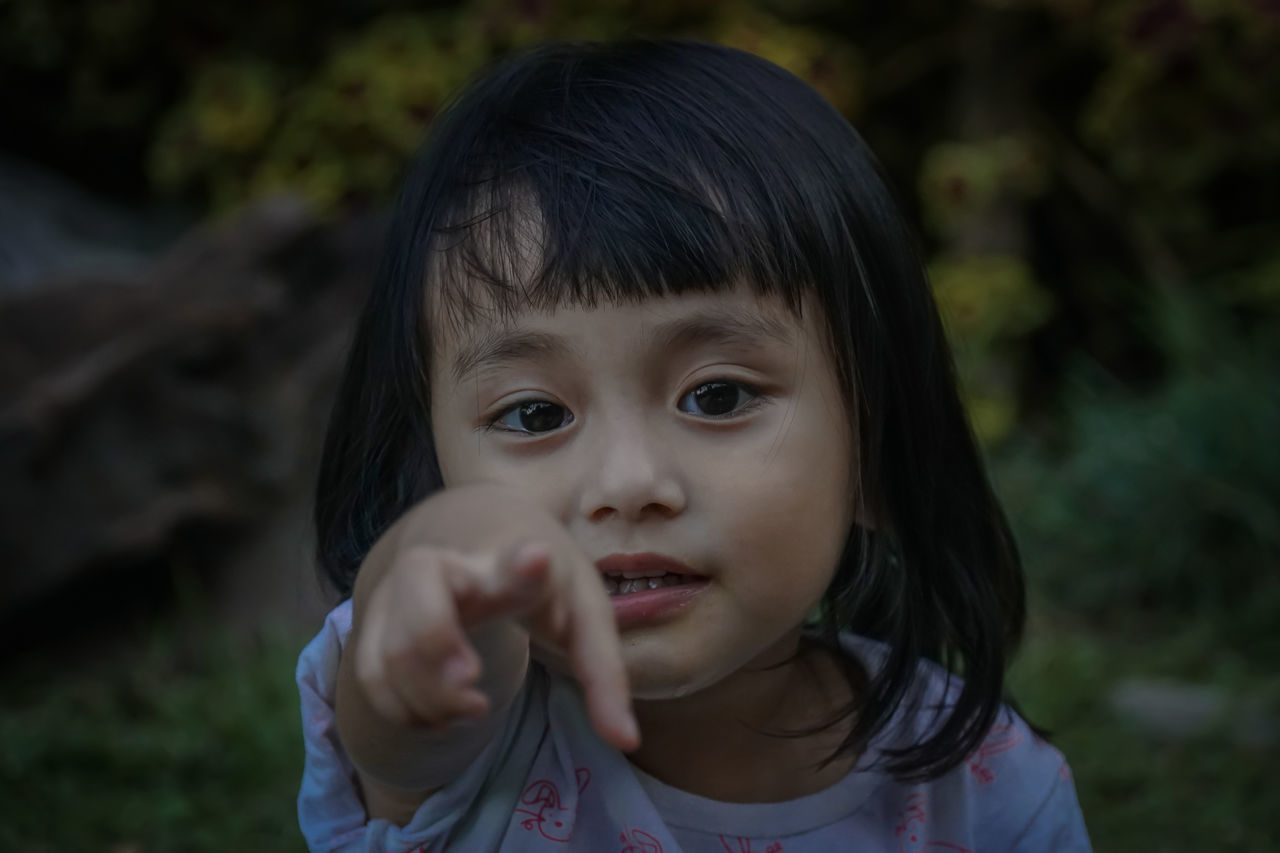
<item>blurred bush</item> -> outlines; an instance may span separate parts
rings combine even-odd
[[[0,779],[6,794],[0,801],[0,850],[64,850],[301,851],[294,804],[302,763],[296,689],[290,678],[299,645],[278,635],[250,650],[229,641],[221,629],[203,621],[198,647],[173,624],[156,628],[146,648],[131,659],[96,659],[93,674],[51,679],[45,661],[34,660],[18,672],[7,671],[0,700]],[[183,613],[189,629],[203,614]]]
[[[1099,7],[1089,22],[1093,42],[1106,57],[1104,70],[1095,85],[1080,119],[1083,133],[1106,158],[1108,165],[1123,182],[1139,191],[1144,211],[1177,232],[1201,234],[1203,228],[1215,224],[1202,204],[1204,194],[1221,188],[1223,181],[1274,167],[1280,146],[1280,67],[1275,52],[1280,32],[1280,13],[1274,3],[1242,0],[1160,0],[1123,0]],[[1230,222],[1232,211],[1221,211]]]
[[[151,148],[150,169],[157,186],[168,192],[193,192],[208,198],[216,209],[229,209],[250,200],[288,191],[300,192],[323,211],[335,211],[342,203],[378,201],[385,198],[446,97],[486,58],[487,49],[474,29],[463,27],[457,18],[438,15],[388,15],[375,20],[361,33],[338,40],[320,67],[289,86],[281,83],[281,71],[257,59],[200,67],[188,97],[167,117]]]
[[[929,266],[936,301],[947,323],[964,397],[976,435],[987,444],[995,444],[1006,438],[1014,428],[1018,412],[1018,353],[1029,335],[1050,315],[1053,298],[1036,282],[1028,265],[1015,255],[983,255],[942,255]]]
[[[1086,369],[1070,398],[1068,423],[1058,449],[1040,443],[1012,446],[998,456],[996,470],[1033,583],[1044,600],[1121,635],[1170,637],[1204,629],[1211,645],[1235,651],[1267,671],[1280,653],[1280,467],[1280,348],[1274,338],[1234,340],[1217,314],[1198,307],[1194,337],[1174,339],[1173,370],[1157,388],[1136,397]],[[1186,335],[1188,305],[1160,308],[1172,336]]]
[[[562,3],[515,5],[482,0],[432,12],[390,12],[373,18],[355,33],[334,33],[325,56],[317,65],[305,66],[292,57],[213,58],[192,68],[187,93],[164,117],[150,145],[148,174],[158,191],[193,196],[222,211],[282,191],[300,192],[326,213],[385,200],[446,99],[483,65],[506,51],[551,38],[605,38],[625,35],[639,21],[660,29],[688,25],[692,34],[752,50],[806,78],[843,110],[852,111],[859,95],[855,53],[845,41],[811,28],[788,26],[750,6]]]

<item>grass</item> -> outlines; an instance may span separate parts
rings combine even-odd
[[[1275,688],[1268,674],[1225,656],[1216,670],[1206,667],[1201,631],[1144,643],[1057,624],[1041,615],[1011,676],[1014,689],[1029,717],[1053,731],[1053,742],[1067,756],[1074,773],[1079,797],[1095,848],[1100,853],[1137,850],[1181,851],[1255,851],[1280,849],[1280,786],[1274,783],[1275,768],[1280,761],[1280,745],[1240,745],[1232,736],[1228,723],[1193,739],[1166,739],[1117,718],[1106,705],[1107,691],[1122,677],[1190,679],[1220,687],[1230,695],[1256,695]]]
[[[20,670],[5,673],[0,693],[0,828],[0,850],[49,851],[287,851],[303,849],[293,810],[302,761],[296,692],[291,676],[299,643],[278,638],[250,649],[220,641],[195,651],[163,637],[126,662],[109,664],[72,676],[41,668],[41,662],[29,661]]]

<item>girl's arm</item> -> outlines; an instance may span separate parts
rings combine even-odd
[[[352,631],[340,661],[335,704],[340,738],[359,775],[370,816],[406,822],[423,800],[474,761],[498,731],[528,669],[530,636],[563,652],[583,685],[590,714],[602,737],[621,749],[633,749],[638,743],[612,610],[596,570],[557,520],[499,486],[470,486],[440,492],[409,512],[378,541],[359,570],[353,596]]]

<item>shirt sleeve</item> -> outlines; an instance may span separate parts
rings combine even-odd
[[[497,776],[520,775],[532,762],[546,725],[544,702],[534,701],[534,694],[545,693],[546,685],[531,671],[515,702],[504,726],[476,760],[459,777],[429,797],[404,828],[382,819],[370,820],[358,790],[357,774],[338,737],[334,701],[338,662],[351,625],[351,603],[346,600],[329,614],[319,634],[306,646],[299,657],[296,679],[300,694],[305,755],[303,775],[297,803],[300,828],[310,851],[377,852],[440,850],[460,834],[467,836],[468,847],[496,849],[501,838],[477,838],[476,833],[499,832],[506,822],[485,820],[487,814],[510,814],[518,789]]]
[[[1057,772],[1052,778],[1052,783],[1020,835],[1009,848],[1009,853],[1091,853],[1092,849],[1068,765],[1062,759]]]

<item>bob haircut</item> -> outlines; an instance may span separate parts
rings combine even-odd
[[[887,643],[886,659],[875,673],[842,654],[856,699],[825,725],[856,715],[852,732],[833,756],[862,753],[912,692],[922,657],[964,677],[923,742],[889,752],[883,767],[903,781],[933,778],[956,766],[979,744],[999,713],[1006,666],[1022,634],[1025,594],[1017,548],[989,482],[956,388],[955,371],[921,262],[871,153],[847,121],[807,84],[763,59],[733,49],[695,42],[639,40],[605,44],[548,44],[508,59],[482,75],[440,114],[400,196],[371,295],[359,321],[328,431],[318,481],[315,517],[320,568],[345,598],[372,543],[406,510],[443,486],[432,438],[428,383],[432,329],[445,322],[461,329],[478,312],[643,299],[692,291],[724,290],[743,282],[799,311],[806,293],[820,306],[857,441],[854,506],[868,525],[855,525],[810,633],[832,645],[839,631],[852,631]]]

